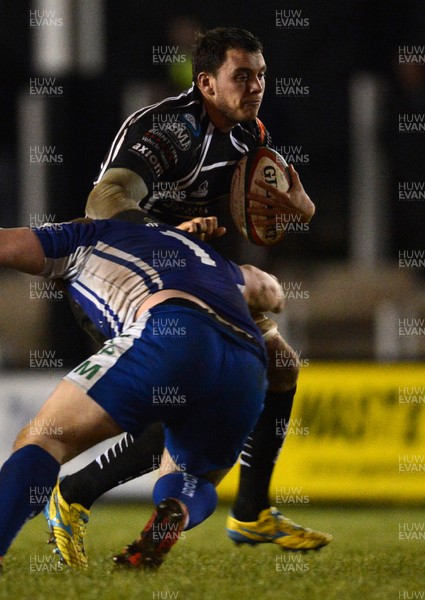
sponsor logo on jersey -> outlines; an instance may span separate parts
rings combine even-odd
[[[189,127],[194,135],[197,137],[199,136],[201,132],[201,128],[200,123],[197,123],[195,118],[192,114],[188,113],[182,114],[182,118],[188,123]]]
[[[166,131],[170,139],[175,146],[181,150],[186,151],[190,148],[191,144],[191,138],[190,133],[187,127],[183,123],[179,122],[169,123]]]
[[[207,196],[208,192],[208,181],[206,180],[200,184],[197,190],[194,191],[190,193],[191,198],[192,197],[199,197],[201,198]]]
[[[158,157],[145,145],[140,143],[136,143],[131,147],[131,151],[132,151],[144,157],[151,166],[157,176],[159,176],[163,173],[163,169]]]

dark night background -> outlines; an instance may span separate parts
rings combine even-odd
[[[424,202],[402,203],[398,201],[398,181],[423,181],[424,134],[401,135],[398,131],[398,113],[425,113],[425,66],[401,68],[398,62],[399,45],[420,45],[425,38],[425,11],[422,1],[349,0],[342,2],[335,1],[299,0],[295,3],[229,1],[215,0],[208,3],[131,0],[105,0],[106,61],[102,71],[90,76],[81,74],[76,69],[56,78],[56,84],[64,87],[63,98],[47,98],[49,136],[64,155],[63,165],[49,171],[48,192],[49,211],[60,221],[83,215],[86,198],[101,161],[125,115],[123,111],[123,90],[131,83],[159,86],[158,98],[180,91],[166,66],[152,64],[152,46],[171,44],[170,28],[177,18],[190,17],[204,29],[222,25],[234,25],[251,30],[263,41],[268,70],[267,89],[260,116],[272,134],[274,146],[301,146],[309,161],[297,166],[305,187],[316,204],[317,212],[309,236],[295,236],[283,246],[272,249],[269,260],[273,268],[283,260],[290,264],[317,266],[350,260],[349,237],[350,136],[348,88],[352,76],[364,72],[380,77],[385,86],[385,103],[379,126],[379,138],[387,167],[385,175],[389,190],[389,202],[385,208],[389,224],[389,238],[385,248],[385,261],[396,261],[400,249],[419,250],[424,248]],[[0,103],[2,122],[0,129],[0,225],[4,227],[17,225],[19,200],[18,121],[17,98],[28,91],[30,77],[40,76],[33,67],[29,11],[34,8],[34,2],[1,0],[0,36],[2,69]],[[52,308],[57,340],[66,333],[69,344],[61,351],[66,361],[74,358],[74,348],[86,343],[64,315],[69,309],[62,303]],[[275,94],[275,77],[300,77],[310,90],[308,97],[300,99],[280,99]],[[275,10],[300,9],[310,24],[305,30],[278,29],[275,25]]]

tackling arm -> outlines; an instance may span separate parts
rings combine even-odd
[[[29,274],[36,275],[43,271],[45,262],[45,255],[40,242],[35,233],[30,228],[13,228],[11,229],[0,229],[0,266],[5,267],[12,268]]]
[[[241,267],[245,282],[244,296],[250,310],[253,315],[265,312],[272,312],[277,313],[282,311],[284,306],[284,296],[282,288],[277,279],[277,278],[251,265],[242,265]]]
[[[98,219],[110,218],[124,211],[135,210],[140,211],[139,203],[148,193],[147,187],[143,179],[132,170],[124,168],[112,168],[107,170],[102,178],[95,186],[89,195],[86,206],[86,212],[87,216]]]

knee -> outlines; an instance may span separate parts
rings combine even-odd
[[[19,432],[15,440],[13,447],[13,451],[15,451],[27,445],[35,443],[33,439],[31,439],[30,432],[30,425],[28,424]]]
[[[61,464],[69,460],[75,456],[75,452],[69,452],[68,444],[64,444],[60,434],[58,436],[57,430],[48,432],[40,425],[34,425],[31,423],[24,427],[16,437],[13,447],[13,451],[19,450],[19,449],[29,445],[35,445],[40,447],[49,453]]]

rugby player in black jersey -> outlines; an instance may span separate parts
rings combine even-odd
[[[141,109],[128,117],[118,132],[104,161],[98,178],[87,202],[87,215],[94,218],[114,218],[143,222],[150,219],[176,224],[193,217],[221,216],[227,211],[231,177],[238,160],[251,149],[271,143],[270,135],[257,116],[264,95],[266,66],[260,41],[249,32],[235,28],[216,28],[199,37],[193,57],[193,87],[179,95]],[[261,314],[256,314],[256,321],[263,333],[270,359],[268,375],[269,386],[263,412],[241,455],[239,490],[227,523],[227,535],[237,543],[275,543],[284,549],[295,550],[316,549],[330,542],[333,536],[305,528],[292,522],[270,505],[268,493],[273,470],[283,439],[276,435],[276,421],[289,423],[299,368],[296,354],[278,333],[274,322]],[[83,539],[91,505],[105,491],[154,469],[153,458],[161,454],[163,446],[163,431],[158,425],[135,440],[129,435],[85,468],[59,482],[54,491],[66,518],[75,515],[72,525],[78,548],[83,548]],[[306,193],[294,168],[290,166],[292,184],[286,194],[264,184],[271,198],[267,200],[252,196],[264,205],[251,211],[253,215],[266,215],[272,223],[281,215],[296,215],[297,219],[307,223],[314,215],[315,207]],[[276,351],[284,351],[288,368],[276,368]]]

